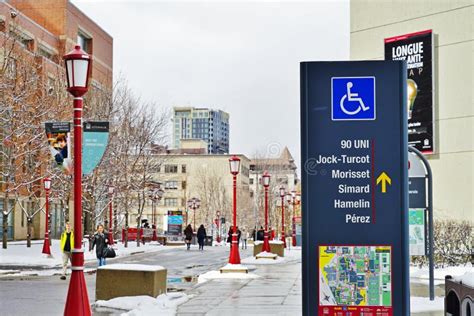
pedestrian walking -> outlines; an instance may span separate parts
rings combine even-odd
[[[228,233],[228,235],[227,242],[230,243],[230,247],[232,247],[232,238],[233,230],[233,226],[230,226]]]
[[[193,235],[193,230],[190,223],[184,230],[185,237],[185,241],[187,248],[187,250],[190,250],[190,247]]]
[[[259,230],[257,232],[257,241],[263,241],[264,239],[264,230],[262,226],[261,226]]]
[[[242,238],[242,249],[247,249],[247,241],[249,237],[249,233],[247,232],[245,228],[242,231],[241,240]]]
[[[62,252],[62,274],[60,278],[62,280],[66,280],[66,274],[67,270],[68,262],[71,261],[71,257],[72,249],[74,249],[74,235],[71,229],[70,223],[66,221],[65,226],[65,231],[61,234],[60,243],[60,248]]]
[[[104,226],[100,223],[97,227],[97,232],[94,234],[92,243],[92,247],[91,252],[95,246],[96,250],[96,256],[98,260],[98,265],[101,266],[106,265],[105,251],[107,247],[108,243],[108,239],[104,233]]]
[[[206,231],[203,224],[202,223],[198,229],[197,233],[197,237],[199,245],[199,250],[203,251],[204,249],[204,243],[206,236],[207,236]]]
[[[237,236],[238,248],[240,245],[240,241],[242,234],[238,226],[237,228]]]

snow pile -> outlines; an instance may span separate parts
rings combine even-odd
[[[165,268],[161,266],[157,265],[153,265],[133,264],[109,264],[111,265],[107,265],[103,266],[97,268],[103,270],[118,270],[139,271],[149,271],[154,272],[156,271],[165,270]]]
[[[198,276],[198,283],[202,283],[215,279],[235,279],[246,280],[260,278],[258,275],[250,273],[243,273],[235,272],[222,273],[219,271],[209,271],[205,273]],[[240,265],[228,265],[223,268],[227,269],[228,266],[239,266],[244,268],[246,268]]]
[[[438,284],[443,283],[446,275],[457,276],[462,275],[468,273],[472,271],[472,264],[468,263],[469,264],[444,268],[434,269],[434,276],[435,280],[441,281],[443,282],[434,282]],[[415,279],[419,279],[423,281],[429,281],[429,271],[428,267],[424,267],[420,269],[421,268],[410,266],[410,278]]]
[[[43,241],[33,241],[31,247],[27,249],[25,241],[15,242],[8,242],[8,249],[0,249],[0,266],[27,266],[60,267],[62,264],[62,254],[60,248],[60,244],[59,240],[54,239],[50,248],[51,249],[52,257],[42,254]],[[126,249],[122,243],[115,243],[113,247],[116,251],[118,257],[122,257],[131,255],[135,253],[148,252],[154,252],[162,250],[167,248],[156,244],[150,244],[148,243],[139,247],[136,246],[136,242],[129,242]],[[91,252],[85,251],[84,256],[86,262],[91,261],[96,261],[95,249]],[[85,244],[86,249],[88,249],[88,240]]]
[[[148,296],[134,296],[120,297],[105,301],[98,301],[94,304],[96,308],[99,307],[123,310],[128,312],[121,314],[128,316],[142,316],[149,315],[172,316],[176,315],[177,307],[189,300],[190,297],[184,293],[169,293],[167,294],[163,294],[155,298]]]
[[[256,257],[249,257],[242,260],[242,263],[246,264],[257,265],[264,265],[279,264],[285,262],[285,258],[279,257],[277,255],[276,259],[272,259],[274,258],[269,256],[268,258],[262,258],[256,259]],[[259,257],[263,254],[264,257],[266,253],[267,252],[263,252],[259,254]],[[270,253],[269,253],[267,254],[274,255]]]
[[[429,312],[436,311],[443,311],[444,309],[444,297],[435,297],[435,301],[430,301],[428,297],[411,297],[410,300],[411,304],[410,309],[411,313]]]
[[[462,282],[462,284],[466,285],[472,288],[474,288],[474,271],[472,268],[472,264],[470,263],[467,265],[471,268],[462,275],[453,277],[454,281],[458,282]]]

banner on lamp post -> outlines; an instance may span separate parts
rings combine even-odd
[[[70,122],[45,122],[45,130],[49,145],[50,154],[57,166],[63,170],[67,174],[72,174],[71,144],[70,137]]]
[[[84,122],[83,127],[83,155],[82,168],[84,176],[90,175],[94,170],[100,163],[106,150],[108,142],[109,130],[109,122],[99,121],[94,122]]]

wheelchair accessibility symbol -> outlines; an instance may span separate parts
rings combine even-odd
[[[375,110],[375,77],[332,77],[332,120],[375,120],[376,111]]]

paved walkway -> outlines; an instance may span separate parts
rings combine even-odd
[[[292,262],[274,265],[266,265],[252,266],[257,269],[250,271],[262,277],[258,279],[246,280],[211,280],[196,287],[186,293],[194,295],[192,299],[179,307],[178,314],[183,316],[196,315],[270,315],[274,316],[279,315],[289,315],[293,316],[302,314],[301,296],[301,269],[300,260],[295,260]]]

